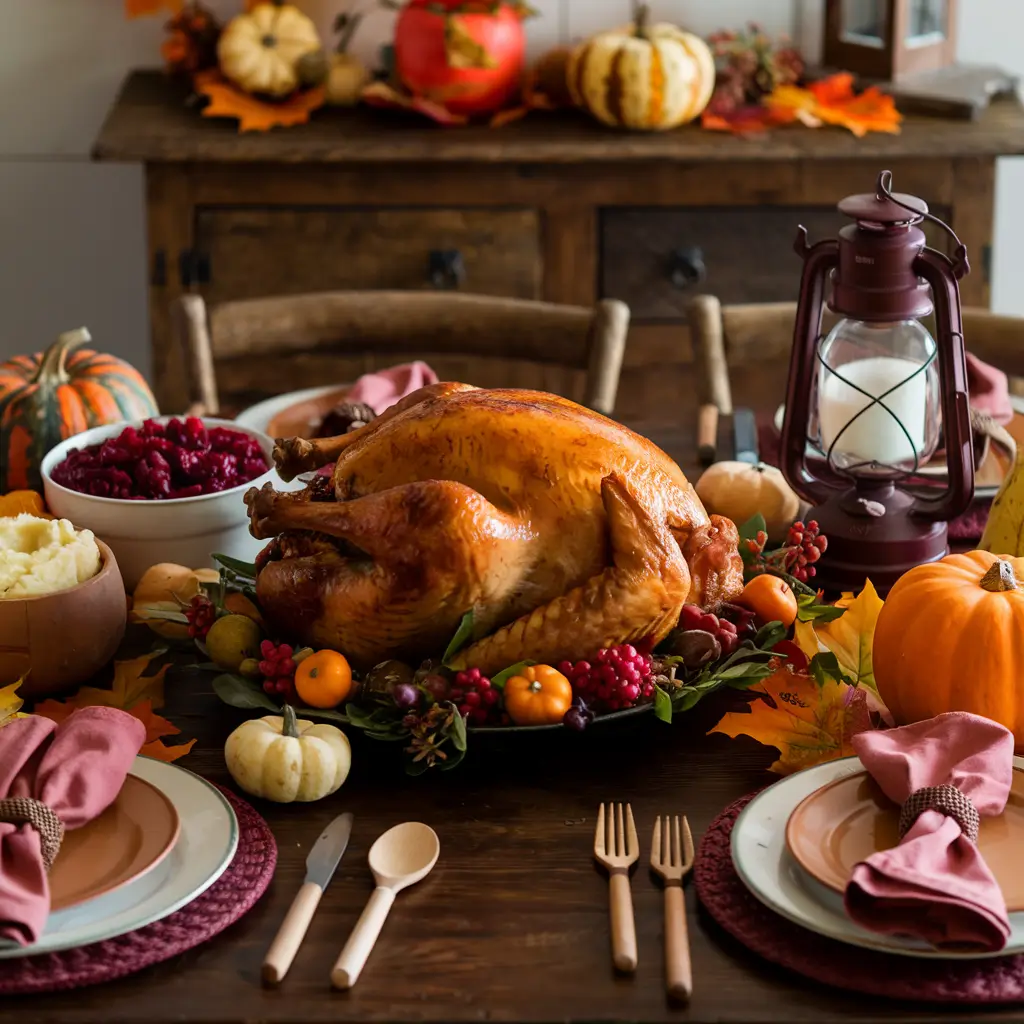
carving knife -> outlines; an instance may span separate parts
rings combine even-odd
[[[263,963],[262,977],[265,983],[275,985],[281,982],[287,972],[304,937],[322,895],[330,881],[348,845],[353,823],[353,814],[346,812],[335,819],[322,833],[312,848],[306,860],[307,872],[304,883],[295,898]]]

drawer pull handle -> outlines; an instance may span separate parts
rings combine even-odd
[[[706,279],[707,273],[703,251],[697,247],[689,247],[675,249],[670,257],[669,274],[672,285],[679,290],[684,290]]]
[[[466,280],[466,271],[464,262],[461,252],[455,248],[451,250],[433,250],[429,252],[428,267],[428,278],[432,287],[439,290],[459,288]]]

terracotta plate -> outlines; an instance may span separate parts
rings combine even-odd
[[[786,829],[786,844],[793,857],[808,874],[825,886],[837,892],[843,892],[854,866],[872,854],[896,846],[898,839],[898,810],[865,771],[838,779],[813,792],[800,803],[789,817]],[[1024,875],[1020,870],[1020,853],[1024,839],[1024,771],[1014,769],[1012,788],[1005,812],[997,818],[983,818],[979,832],[979,848],[1000,886],[1010,912],[1024,911]]]
[[[83,827],[66,833],[58,856],[49,875],[52,911],[61,910],[117,889],[155,868],[171,850],[179,834],[180,821],[173,804],[160,790],[137,776],[128,775],[117,799],[104,813]]]

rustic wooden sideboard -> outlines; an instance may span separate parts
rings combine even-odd
[[[94,146],[96,159],[145,163],[154,384],[162,407],[176,410],[186,403],[182,363],[170,333],[169,302],[187,290],[197,291],[210,301],[330,289],[460,288],[468,291],[587,305],[604,296],[628,302],[633,318],[616,413],[626,418],[675,413],[695,397],[684,305],[700,289],[729,302],[795,299],[801,265],[792,248],[798,223],[815,239],[834,234],[842,222],[834,204],[849,193],[871,191],[880,169],[892,169],[896,189],[919,195],[958,232],[972,256],[974,271],[961,283],[964,304],[988,306],[996,156],[1024,153],[1024,111],[1015,99],[1000,99],[975,123],[911,117],[898,136],[873,134],[859,140],[843,130],[795,127],[745,139],[690,127],[661,135],[614,132],[573,113],[537,114],[503,128],[441,128],[408,116],[373,110],[320,111],[307,126],[239,135],[233,122],[203,118],[159,72],[135,72],[128,78]],[[748,388],[779,387],[786,368],[769,364],[746,376]]]

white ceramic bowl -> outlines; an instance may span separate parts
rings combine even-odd
[[[185,498],[141,501],[98,497],[74,491],[54,482],[50,474],[71,449],[86,448],[119,435],[130,423],[122,422],[89,429],[58,444],[44,457],[41,467],[46,503],[53,514],[71,521],[77,528],[88,528],[113,550],[127,590],[132,591],[141,576],[153,563],[170,562],[196,568],[213,566],[212,555],[217,552],[250,562],[267,542],[254,539],[249,532],[248,515],[243,496],[250,487],[272,482],[276,488],[286,487],[274,469],[251,481],[225,491]],[[267,435],[227,420],[204,418],[206,427],[226,427],[257,439],[272,466],[273,440]],[[164,423],[175,417],[157,417]]]

